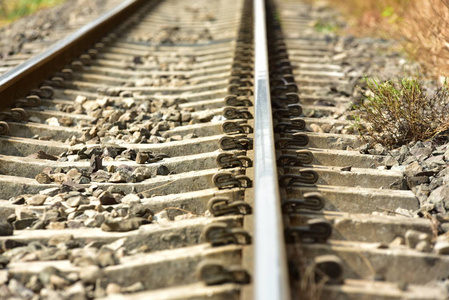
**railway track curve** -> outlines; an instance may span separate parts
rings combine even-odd
[[[193,4],[178,0],[154,1],[128,0],[33,58],[0,76],[0,296],[30,299],[447,299],[447,292],[441,283],[449,276],[449,257],[432,247],[438,230],[432,220],[387,215],[385,211],[419,209],[417,199],[405,184],[403,172],[376,168],[384,164],[385,156],[357,152],[359,137],[342,130],[349,122],[338,109],[350,101],[343,96],[322,96],[317,90],[350,87],[354,79],[339,58],[337,40],[310,29],[310,22],[322,17],[308,5],[297,1],[224,0],[201,0]]]

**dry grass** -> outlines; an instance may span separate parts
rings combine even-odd
[[[298,269],[299,281],[292,281],[294,290],[297,296],[304,300],[317,300],[322,299],[322,294],[325,283],[326,285],[327,278],[324,274],[321,279],[317,280],[316,268],[314,264],[309,264],[304,261],[304,255],[299,245],[296,245],[292,248],[293,250],[292,262],[294,262],[294,267]]]
[[[437,75],[447,77],[449,76],[449,0],[421,0],[411,6],[413,7],[408,12],[406,21],[401,28],[401,33],[407,38],[406,48],[413,58],[420,62],[425,71],[432,75]]]
[[[396,147],[413,142],[427,140],[449,129],[449,90],[445,85],[439,88],[435,91],[426,91],[423,86],[422,82],[415,78],[405,77],[404,78],[392,81],[377,82],[375,79],[366,79],[368,89],[365,94],[366,98],[363,102],[355,107],[360,112],[355,117],[355,127],[359,130],[361,136],[369,142],[379,143],[390,148]]]
[[[357,0],[333,0],[328,3],[339,8],[348,19],[351,25],[351,32],[360,35],[372,35],[384,37],[387,37],[396,31],[401,24],[407,7],[411,1],[409,0],[379,0],[375,1],[371,0],[365,0],[361,1]]]
[[[398,40],[403,42],[404,48],[411,57],[420,62],[424,69],[429,75],[449,77],[449,0],[332,0],[327,0],[328,4],[339,9],[350,23],[350,33],[360,36],[374,36]]]

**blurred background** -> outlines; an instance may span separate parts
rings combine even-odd
[[[0,25],[4,25],[9,23],[19,18],[30,14],[40,9],[54,6],[62,3],[67,0],[0,0]]]
[[[319,2],[337,8],[349,23],[350,27],[343,29],[357,36],[372,36],[387,39],[394,39],[399,41],[409,58],[418,61],[428,74],[444,77],[449,77],[449,0],[330,0],[326,1],[318,0],[309,0],[313,2]]]
[[[314,0],[305,0],[311,2],[320,3],[337,8],[350,26],[346,28],[335,28],[327,23],[317,24],[318,29],[329,30],[344,30],[357,36],[371,36],[400,41],[403,50],[411,60],[418,61],[427,74],[445,78],[449,76],[449,0]],[[54,6],[65,2],[68,0],[0,0],[0,26],[5,25],[19,18],[30,14],[40,9]]]

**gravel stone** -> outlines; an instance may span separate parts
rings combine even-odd
[[[150,223],[151,222],[146,219],[137,217],[132,217],[134,218],[124,219],[126,220],[120,219],[106,219],[104,223],[101,226],[101,230],[105,231],[126,232],[138,229],[141,225]]]
[[[396,237],[389,245],[390,248],[392,248],[400,246],[405,244],[404,239],[405,238],[400,237]]]
[[[370,144],[368,143],[366,144],[365,144],[359,147],[359,152],[362,154],[368,154],[368,150],[370,149]]]
[[[26,204],[33,206],[38,206],[43,205],[47,197],[46,195],[42,195],[38,194],[30,197],[26,199]]]
[[[143,164],[149,159],[149,155],[146,153],[139,152],[136,157],[136,163],[139,164]]]
[[[129,217],[138,217],[143,218],[148,220],[152,220],[153,218],[153,214],[149,208],[139,203],[135,203],[130,207],[129,212]]]
[[[127,287],[122,287],[120,290],[121,293],[136,293],[145,290],[145,286],[140,282],[137,282]]]
[[[13,214],[9,215],[6,219],[6,223],[7,221],[9,224],[13,224],[11,223],[14,222],[17,218],[15,214]]]
[[[68,299],[86,299],[86,289],[82,283],[80,282],[78,282],[74,284],[65,289],[65,294],[67,295]]]
[[[385,147],[380,144],[376,144],[375,146],[374,144],[374,148],[368,150],[368,153],[374,155],[383,155],[387,152],[386,151]]]
[[[17,218],[19,220],[31,218],[36,218],[36,215],[30,208],[26,207],[18,207],[17,209],[16,207],[15,213],[16,219],[15,217],[14,222]]]
[[[100,267],[105,267],[119,264],[119,260],[118,259],[115,255],[114,251],[111,250],[106,248],[102,248],[99,252],[97,256],[98,263]]]
[[[87,266],[82,268],[79,274],[81,281],[86,284],[94,284],[99,277],[100,279],[101,274],[101,270],[98,266],[94,265],[90,265],[92,266]]]
[[[2,269],[6,268],[10,261],[9,258],[5,257],[4,255],[0,255],[0,269]]]
[[[26,204],[25,203],[25,199],[23,195],[21,195],[10,199],[11,204],[18,205]]]
[[[67,225],[66,222],[50,222],[48,226],[47,227],[48,229],[53,230],[61,230],[65,229]]]
[[[159,175],[165,176],[170,174],[170,172],[168,168],[164,165],[162,165],[158,167],[157,170],[156,174]]]
[[[396,158],[395,158],[391,156],[387,156],[384,160],[384,164],[386,167],[390,167],[390,168],[399,164],[399,163]]]
[[[26,287],[36,293],[40,293],[39,292],[43,287],[43,286],[38,277],[39,276],[34,275],[32,276],[31,276],[30,280],[26,283]]]
[[[449,160],[449,149],[447,149],[444,153],[444,158],[445,160]]]
[[[78,207],[82,205],[89,204],[90,202],[88,198],[80,195],[80,196],[71,197],[66,200],[67,205],[68,205],[71,207]]]
[[[38,183],[43,184],[49,184],[53,181],[52,180],[48,174],[42,173],[38,173],[40,174],[36,175],[35,179]]]
[[[144,180],[152,177],[152,173],[150,169],[145,167],[137,167],[133,172],[131,176],[136,179],[136,182],[140,182]]]
[[[48,267],[47,267],[39,273],[39,278],[41,282],[44,285],[48,285],[50,282],[52,274],[53,275],[57,275],[55,276],[61,275],[61,271],[54,267],[50,266]]]
[[[318,133],[324,133],[324,130],[317,124],[310,124],[310,128],[311,128],[313,132]]]
[[[59,118],[58,121],[61,124],[66,127],[69,127],[73,125],[74,123],[73,119],[68,117],[61,117],[63,118]]]
[[[71,229],[77,229],[85,227],[84,224],[84,222],[77,220],[68,220],[67,223],[67,227]]]
[[[70,285],[70,281],[63,277],[58,275],[53,274],[49,276],[51,277],[50,278],[49,282],[51,286],[57,289],[63,289],[68,286]]]
[[[113,283],[109,283],[106,288],[106,294],[108,295],[119,294],[121,291],[121,286],[117,284]]]
[[[101,183],[106,182],[110,179],[111,176],[112,175],[107,172],[102,170],[98,170],[98,171],[91,174],[91,179],[92,181]]]
[[[43,151],[39,151],[36,153],[32,154],[28,156],[28,158],[37,159],[50,160],[54,161],[58,160],[58,157],[51,155],[48,154]]]
[[[449,241],[445,240],[437,240],[433,248],[436,253],[445,255],[449,255]]]
[[[442,185],[431,192],[427,200],[430,203],[441,203],[448,204],[444,206],[448,208],[449,211],[449,186],[445,185]]]
[[[48,242],[48,245],[51,246],[56,246],[61,243],[66,244],[73,240],[73,236],[69,234],[59,234],[61,235],[56,235],[51,237]]]
[[[14,221],[13,224],[15,230],[22,230],[32,226],[34,222],[38,221],[38,219],[34,218],[28,218],[30,219],[26,219],[18,220]]]
[[[97,249],[92,247],[88,247],[90,248],[74,249],[70,254],[70,261],[75,265],[81,267],[96,266],[98,265],[97,256]]]
[[[8,282],[9,272],[6,270],[0,270],[0,285],[6,284]]]
[[[197,138],[197,135],[194,133],[190,133],[186,135],[183,137],[183,140],[187,140],[195,138]]]
[[[118,204],[118,203],[114,196],[108,191],[103,191],[98,197],[99,200],[102,205],[111,205]]]
[[[154,213],[153,219],[154,221],[159,223],[164,222],[170,221],[168,214],[166,210],[162,210],[164,211],[159,212],[155,214]]]
[[[70,170],[66,173],[69,178],[74,181],[80,178],[83,175],[76,169],[72,169]]]
[[[431,237],[429,234],[414,230],[407,230],[406,234],[405,235],[405,241],[407,246],[413,249],[422,241],[426,241],[426,242],[430,243]]]
[[[425,183],[429,183],[429,177],[427,176],[410,176],[412,177],[407,177],[407,183],[409,188],[411,189],[417,186]]]
[[[10,239],[6,239],[8,240],[3,240],[1,243],[1,249],[4,253],[5,252],[12,249],[19,247],[25,247],[26,245],[27,244],[23,243]]]
[[[48,188],[50,189],[41,190],[39,193],[42,195],[48,196],[51,197],[55,196],[60,192],[60,188]]]
[[[140,201],[141,201],[139,196],[135,194],[129,194],[127,195],[121,199],[121,203],[128,204],[136,203],[140,203]]]
[[[30,299],[32,298],[34,294],[32,290],[28,289],[15,279],[11,279],[9,282],[8,287],[11,293],[15,295],[16,295],[22,299]]]
[[[126,173],[128,172],[123,171],[119,171],[114,173],[113,173],[109,180],[109,182],[114,183],[125,183],[130,181],[131,174]]]
[[[69,176],[68,178],[67,174],[61,173],[57,173],[55,174],[51,174],[49,175],[52,180],[56,183],[61,184],[69,180]]]
[[[88,170],[92,173],[102,169],[103,167],[102,158],[98,155],[92,155],[90,159],[90,170]]]
[[[416,250],[420,252],[431,252],[432,248],[432,246],[429,241],[424,240],[419,242],[418,242],[416,246],[415,247]]]
[[[72,191],[77,191],[81,192],[85,191],[85,187],[82,185],[77,183],[70,180],[69,180],[62,182],[63,187],[70,189]]]
[[[423,171],[423,169],[419,163],[420,162],[415,161],[414,162],[408,165],[405,170],[404,174],[408,177],[410,177],[414,176],[418,173]]]

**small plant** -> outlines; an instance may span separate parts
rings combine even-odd
[[[339,26],[333,22],[326,21],[321,19],[319,19],[314,25],[315,30],[316,30],[321,33],[330,33],[335,32],[339,30]]]
[[[397,147],[412,142],[427,140],[449,129],[449,88],[445,85],[433,92],[425,90],[421,81],[415,78],[405,77],[404,78],[390,81],[378,82],[374,79],[365,79],[367,88],[364,101],[353,107],[359,111],[354,117],[353,127],[358,130],[362,137],[366,140],[381,144],[388,147]]]

